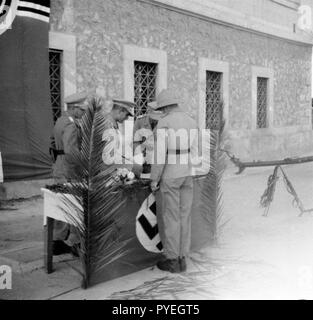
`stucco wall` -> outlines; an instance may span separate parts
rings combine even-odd
[[[168,56],[168,87],[179,92],[184,101],[184,109],[196,117],[199,108],[198,85],[198,58],[202,57],[230,62],[229,82],[229,129],[233,142],[234,151],[244,158],[270,158],[279,143],[279,156],[307,152],[311,151],[311,130],[307,130],[311,123],[311,47],[276,39],[232,28],[133,0],[53,0],[52,4],[51,30],[74,34],[77,38],[77,90],[87,89],[103,96],[108,107],[112,98],[123,96],[123,45],[128,44],[165,50]],[[252,96],[251,91],[252,66],[266,67],[274,70],[274,106],[273,123],[275,128],[283,128],[279,131],[266,130],[261,133],[249,130],[253,127],[251,112]],[[299,143],[288,144],[290,139],[295,139]],[[267,147],[262,151],[258,147],[263,145]],[[296,127],[291,130],[283,127]],[[299,141],[303,144],[300,151]],[[282,137],[277,140],[275,136]]]

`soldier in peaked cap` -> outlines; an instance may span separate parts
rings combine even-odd
[[[163,244],[165,260],[159,261],[156,266],[161,270],[173,272],[181,272],[186,270],[186,262],[185,258],[189,253],[191,237],[191,212],[193,197],[193,189],[192,166],[190,158],[191,150],[195,149],[196,143],[195,138],[191,137],[191,130],[198,131],[198,127],[195,121],[180,108],[179,103],[179,99],[168,90],[163,90],[157,97],[157,105],[156,110],[162,110],[164,115],[157,124],[157,148],[160,144],[165,148],[158,149],[154,152],[158,157],[152,166],[151,175],[151,187],[152,191],[156,191],[160,185],[163,205],[162,217],[164,228],[164,240]],[[186,130],[186,137],[182,139],[178,139],[178,132],[183,129]],[[186,161],[181,160],[184,156]]]
[[[103,141],[106,141],[103,154],[103,162],[110,164],[112,156],[116,157],[121,143],[120,138],[119,126],[117,125],[124,123],[130,116],[133,117],[134,113],[135,103],[126,100],[114,99],[112,108],[110,112],[104,115],[106,119],[106,123],[105,130],[107,130],[108,134]],[[113,139],[111,138],[113,134]]]
[[[81,139],[79,120],[81,119],[88,107],[87,100],[87,92],[81,92],[68,96],[64,101],[67,107],[66,112],[57,120],[53,130],[53,134],[51,138],[51,146],[50,151],[55,161],[53,171],[53,176],[56,183],[64,183],[75,178],[77,168],[73,159],[73,154],[80,149]],[[76,255],[75,247],[79,242],[78,238],[75,232],[75,228],[61,221],[55,221],[54,230],[54,236],[53,251],[54,255],[57,255],[71,252]]]

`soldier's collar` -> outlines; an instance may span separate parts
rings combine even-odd
[[[118,125],[117,121],[113,118],[111,114],[109,112],[108,116],[112,122],[114,129],[118,129]]]

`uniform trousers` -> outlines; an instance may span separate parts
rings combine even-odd
[[[55,220],[54,222],[53,237],[53,241],[60,240],[64,241],[67,245],[72,246],[76,244],[80,243],[79,236],[76,227],[70,224],[68,224],[62,221]],[[67,180],[64,178],[54,178],[54,180],[56,184],[65,183]]]
[[[191,213],[193,198],[193,178],[189,176],[173,179],[162,179],[160,185],[160,189],[162,196],[162,208],[163,206],[162,217],[164,230],[164,235],[163,244],[164,254],[167,259],[176,259],[180,257],[188,256],[190,248],[191,236]]]

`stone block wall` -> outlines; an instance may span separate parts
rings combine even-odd
[[[261,158],[265,159],[272,158],[274,150],[276,158],[309,152],[313,147],[311,117],[311,70],[312,50],[310,46],[226,26],[188,15],[134,0],[53,0],[51,4],[51,31],[69,33],[76,36],[77,44],[77,89],[90,91],[104,97],[106,107],[109,109],[111,98],[123,97],[123,45],[128,44],[146,48],[160,49],[167,51],[168,67],[168,87],[179,92],[184,102],[183,108],[197,119],[199,107],[198,82],[198,59],[201,57],[228,62],[230,67],[229,78],[229,123],[228,128],[232,142],[233,151],[240,157],[250,159]],[[252,66],[270,68],[274,70],[274,96],[273,129],[253,130],[251,111],[252,100],[251,71]]]

